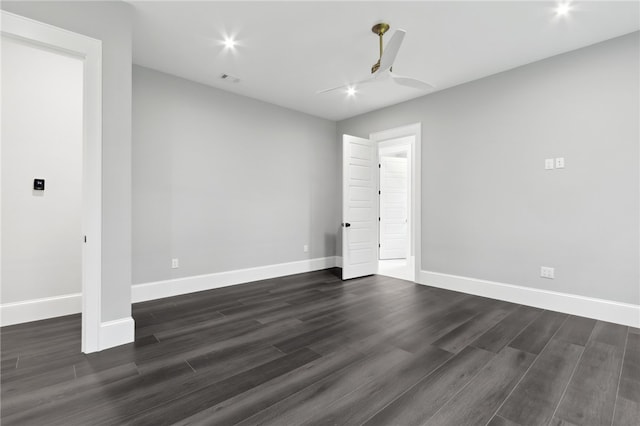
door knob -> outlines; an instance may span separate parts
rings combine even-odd
[[[342,223],[342,226],[345,227],[349,227],[352,225],[349,223]]]

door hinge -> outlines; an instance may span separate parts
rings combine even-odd
[[[379,162],[379,168],[381,168],[381,164]]]
[[[381,191],[380,190],[378,191],[379,195],[381,195]]]
[[[380,247],[378,248],[381,248],[381,244],[377,245]]]
[[[87,242],[87,238],[85,234],[84,239],[85,244]]]
[[[378,220],[381,221],[381,218],[379,216]]]

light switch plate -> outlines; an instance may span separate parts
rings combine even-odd
[[[545,159],[545,168],[546,170],[550,170],[554,169],[554,159],[552,158],[548,158],[550,159]]]

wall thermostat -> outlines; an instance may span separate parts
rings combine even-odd
[[[45,180],[43,179],[34,179],[33,188],[35,190],[42,190],[42,192],[45,188]]]

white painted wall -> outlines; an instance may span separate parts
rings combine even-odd
[[[2,242],[2,304],[77,293],[81,292],[81,241],[82,114],[83,64],[81,60],[2,36],[2,164]],[[46,182],[45,191],[33,191],[33,178],[44,178]]]

